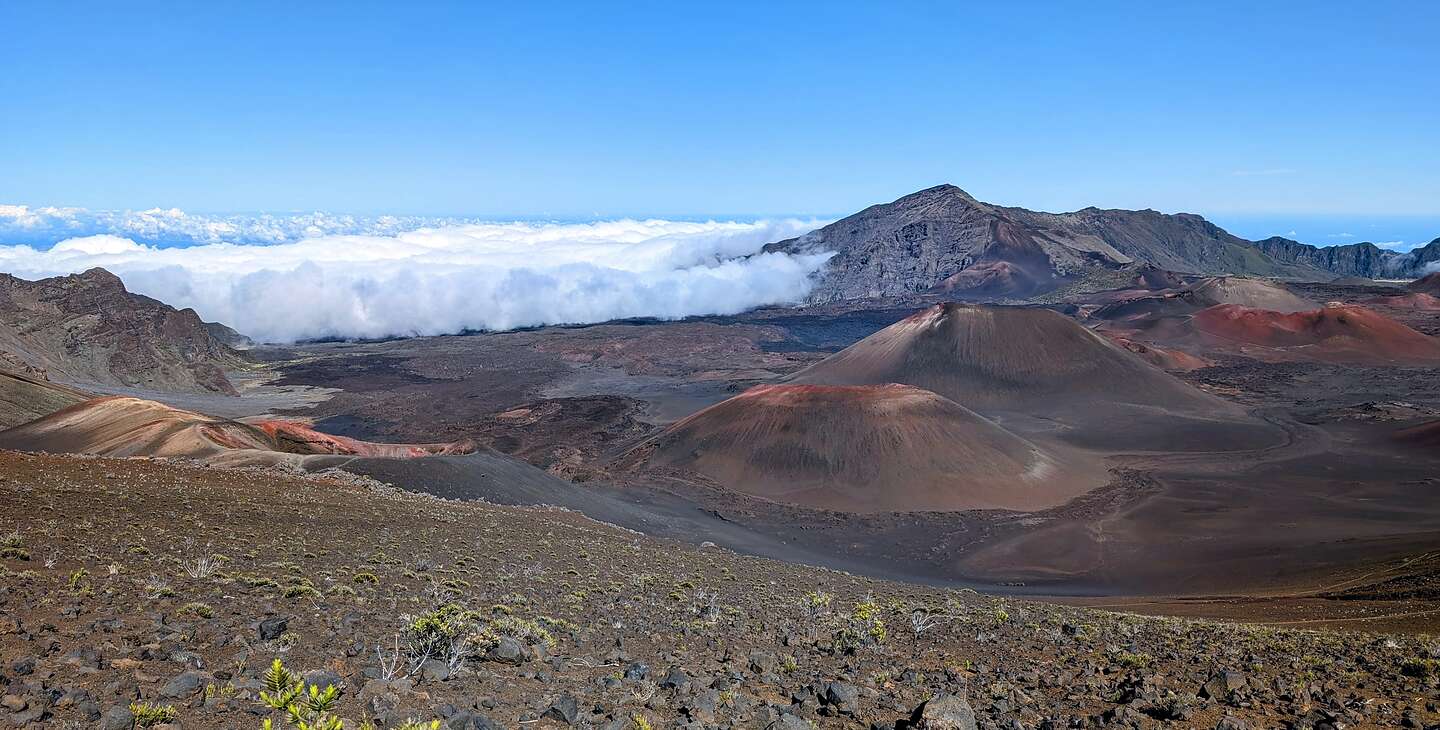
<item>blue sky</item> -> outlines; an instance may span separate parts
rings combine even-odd
[[[1187,210],[1258,227],[1235,232],[1256,237],[1314,224],[1309,243],[1340,232],[1380,241],[1400,234],[1339,228],[1383,220],[1426,240],[1440,234],[1440,191],[1440,3],[1144,3],[829,3],[274,3],[75,4],[8,2],[0,6],[0,203],[118,209],[177,207],[190,211],[328,211],[511,217],[837,215],[940,182],[953,182],[985,200],[1048,210],[1101,206]]]

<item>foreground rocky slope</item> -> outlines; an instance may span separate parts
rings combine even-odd
[[[364,719],[393,728],[410,719],[437,720],[446,728],[858,727],[1005,728],[1117,727],[1234,728],[1425,727],[1440,721],[1436,705],[1437,647],[1429,640],[1395,636],[1315,633],[1104,613],[881,581],[653,540],[563,512],[452,502],[402,493],[351,479],[297,479],[269,473],[204,469],[147,461],[4,455],[0,466],[0,721],[13,726],[126,728],[172,722],[191,728],[255,728],[267,716],[285,724],[260,698],[267,670],[276,658],[314,685],[339,688],[333,711],[355,728]]]
[[[243,365],[243,357],[213,334],[223,329],[203,322],[193,310],[177,310],[161,302],[126,291],[121,279],[102,269],[92,269],[80,274],[29,281],[0,273],[0,352],[10,361],[21,362],[47,373],[50,379],[103,385],[137,387],[163,391],[236,393],[224,371]]]

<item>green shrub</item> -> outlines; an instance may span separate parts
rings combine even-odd
[[[1401,673],[1408,677],[1426,678],[1440,673],[1440,660],[1429,658],[1410,658],[1401,663]]]
[[[207,619],[212,618],[215,614],[214,610],[208,605],[200,602],[190,602],[182,606],[177,612],[182,615],[191,615],[200,618]]]
[[[284,592],[284,597],[290,598],[321,597],[321,592],[311,585],[305,584],[298,584],[287,587]]]
[[[178,714],[176,708],[170,705],[162,705],[145,702],[134,702],[129,705],[129,709],[134,717],[135,727],[143,728],[174,721]]]

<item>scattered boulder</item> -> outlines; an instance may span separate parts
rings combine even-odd
[[[579,715],[579,707],[577,699],[573,695],[567,694],[556,699],[542,715],[542,719],[550,719],[560,721],[567,725],[574,725]]]
[[[133,727],[135,720],[134,716],[127,706],[113,706],[104,715],[100,726],[102,730],[128,730]]]
[[[841,714],[852,715],[858,711],[859,705],[859,693],[856,687],[847,683],[832,681],[825,686],[821,699],[827,707]]]
[[[260,640],[265,641],[277,639],[285,632],[288,627],[289,617],[277,617],[263,620],[259,624],[258,631]]]
[[[1246,685],[1246,678],[1242,673],[1233,671],[1222,671],[1217,673],[1200,687],[1198,694],[1201,697],[1218,701],[1226,699],[1231,693],[1243,689]]]
[[[690,679],[680,667],[672,667],[663,679],[659,683],[660,687],[666,689],[682,690],[686,688],[690,685]]]
[[[975,713],[964,697],[958,695],[942,693],[922,704],[913,713],[909,727],[919,730],[978,730]]]
[[[526,646],[518,640],[511,637],[502,637],[487,653],[485,658],[490,661],[508,665],[517,666],[531,659],[531,654]]]
[[[159,694],[162,698],[171,699],[186,699],[193,696],[202,690],[207,679],[206,675],[194,670],[184,672],[174,677],[160,688]]]

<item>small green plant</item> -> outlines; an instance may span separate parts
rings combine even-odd
[[[170,705],[162,705],[145,702],[134,702],[129,705],[129,709],[134,718],[135,727],[150,727],[175,720],[178,714],[176,708]]]
[[[157,576],[153,576],[146,582],[145,591],[150,597],[158,599],[174,597],[176,593],[170,584],[168,580]]]
[[[856,604],[850,613],[837,615],[833,623],[835,627],[833,635],[835,649],[846,654],[853,654],[862,647],[882,644],[888,639],[888,631],[883,620],[880,616],[882,610],[879,604],[872,600],[866,600]]]
[[[321,592],[311,585],[305,584],[297,584],[286,588],[283,595],[287,598],[299,598],[318,597],[322,596]]]
[[[279,583],[273,579],[267,577],[256,575],[238,574],[234,577],[249,588],[279,588]]]
[[[510,637],[534,646],[542,646],[549,651],[556,648],[557,642],[552,633],[538,622],[509,616],[502,616],[488,620],[485,628],[478,632],[476,639],[482,644],[492,645],[497,644],[500,637]]]
[[[806,612],[807,616],[813,620],[818,617],[829,611],[830,607],[833,602],[833,596],[827,593],[820,591],[815,591],[807,594],[802,598],[802,605]]]
[[[316,685],[306,685],[302,677],[284,667],[282,661],[276,658],[263,677],[264,688],[259,694],[261,701],[272,710],[284,712],[290,724],[298,730],[343,730],[344,722],[333,714],[338,700],[338,688],[332,685],[322,689]],[[262,723],[263,730],[273,730],[273,721],[267,717]]]
[[[264,688],[259,694],[261,701],[273,710],[284,710],[298,698],[303,690],[303,679],[283,666],[282,661],[277,657],[263,677]]]
[[[1135,653],[1121,650],[1113,655],[1115,662],[1124,668],[1131,669],[1137,669],[1142,668],[1150,664],[1152,659],[1148,654],[1142,653]]]
[[[353,577],[353,582],[358,583],[378,584],[380,579],[372,572],[365,571],[356,573]]]
[[[192,616],[204,619],[213,618],[215,614],[214,610],[209,605],[199,602],[190,602],[182,606],[177,612],[181,615]]]
[[[454,603],[447,603],[430,611],[417,615],[404,617],[406,621],[404,632],[409,651],[413,658],[438,658],[453,654],[457,646],[465,641],[473,629],[477,616]]]
[[[0,559],[12,559],[24,561],[29,561],[31,557],[30,553],[22,547],[22,537],[18,531],[13,531],[0,538]]]
[[[1440,673],[1440,660],[1429,658],[1411,658],[1403,661],[1400,668],[1402,675],[1419,678],[1426,678]]]

